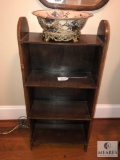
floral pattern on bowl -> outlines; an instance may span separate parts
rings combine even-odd
[[[77,11],[61,10],[41,10],[39,11],[34,11],[33,13],[38,19],[40,25],[43,29],[44,36],[49,33],[49,35],[55,35],[55,36],[61,35],[62,38],[64,36],[62,35],[66,35],[70,34],[73,35],[73,33],[76,37],[76,42],[79,37],[80,33],[80,31],[84,26],[88,18],[92,16],[92,14],[90,13]],[[47,40],[45,39],[45,41],[49,41]],[[59,41],[61,41],[60,39]],[[56,35],[55,34],[56,32]]]

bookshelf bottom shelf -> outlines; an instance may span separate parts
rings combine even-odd
[[[35,126],[33,137],[31,142],[33,145],[50,144],[64,144],[81,145],[86,145],[86,142],[84,130],[84,126],[81,122],[81,124],[50,124],[46,124],[36,123]]]

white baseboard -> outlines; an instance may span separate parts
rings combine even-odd
[[[120,104],[97,104],[96,109],[96,110],[94,118],[120,118]],[[0,106],[0,120],[4,120],[17,119],[21,116],[26,116],[26,111],[25,106]]]
[[[97,104],[94,118],[120,118],[120,104]]]
[[[17,119],[21,116],[26,116],[26,111],[25,106],[21,105],[22,106],[0,106],[0,120],[9,120],[14,119],[12,120]]]

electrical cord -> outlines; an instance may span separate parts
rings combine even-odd
[[[18,122],[16,126],[11,129],[7,131],[0,132],[0,135],[5,135],[10,133],[19,128],[28,128],[27,123],[27,118],[24,116],[22,116],[18,118]]]

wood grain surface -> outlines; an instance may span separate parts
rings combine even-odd
[[[51,160],[100,160],[98,159],[107,160],[120,160],[120,148],[119,151],[119,156],[116,158],[97,158],[97,141],[120,141],[120,119],[95,119],[93,122],[92,130],[89,144],[87,153],[86,151],[85,153],[82,147],[78,145],[41,145],[34,147],[33,146],[33,150],[30,149],[29,142],[29,134],[27,129],[18,129],[11,133],[12,134],[4,135],[0,135],[0,160]],[[0,132],[8,129],[15,126],[17,123],[17,121],[0,121]]]

